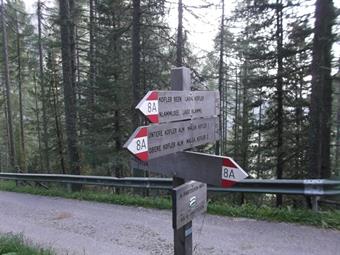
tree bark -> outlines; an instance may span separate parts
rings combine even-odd
[[[16,36],[17,56],[17,61],[18,69],[17,78],[18,82],[19,102],[19,112],[20,122],[19,126],[20,130],[20,168],[23,172],[27,172],[26,161],[25,140],[24,132],[23,111],[22,89],[22,75],[21,71],[22,67],[21,60],[21,52],[20,37],[19,24],[17,12],[16,10],[16,32],[17,38]]]
[[[141,15],[140,4],[140,0],[133,0],[133,10],[132,33],[132,84],[133,102],[132,106],[133,118],[133,128],[137,128],[139,125],[139,119],[137,111],[135,111],[135,107],[140,99],[140,19]]]
[[[34,86],[35,104],[35,109],[37,125],[38,146],[39,156],[39,163],[40,171],[43,170],[43,158],[42,154],[41,137],[40,119],[39,115],[40,113],[40,112],[38,104],[38,99],[37,86],[36,75],[35,72],[33,78],[34,82]]]
[[[183,48],[183,24],[182,26],[183,18],[183,7],[182,0],[178,0],[178,29],[177,34],[176,53],[176,66],[179,67],[183,66],[183,52],[182,54]]]
[[[74,83],[75,79],[75,68],[73,67],[74,63],[72,51],[72,40],[73,36],[71,34],[73,30],[72,25],[70,13],[70,6],[68,0],[59,0],[60,8],[60,23],[61,41],[62,63],[64,94],[65,115],[67,142],[69,162],[70,172],[73,174],[79,175],[81,169],[80,164],[80,160],[78,148],[77,126],[76,125],[77,121],[76,100]]]
[[[218,87],[220,95],[220,99],[219,103],[220,105],[219,126],[219,132],[221,137],[216,141],[215,154],[220,156],[220,152],[224,153],[223,152],[224,132],[223,124],[224,120],[224,111],[223,107],[224,93],[223,87],[224,77],[223,71],[224,61],[223,56],[224,58],[224,16],[225,18],[224,9],[224,0],[222,0],[222,13],[221,17],[220,38],[220,48],[219,69],[219,78],[218,82],[219,86]],[[221,140],[222,142],[222,147],[221,144]]]
[[[331,97],[332,93],[331,82],[331,49],[333,40],[332,33],[332,26],[335,19],[333,1],[331,0],[317,0],[316,2],[314,31],[312,61],[311,69],[312,81],[312,87],[310,111],[309,147],[309,178],[329,178],[331,174],[330,167],[330,137]]]
[[[1,0],[1,10],[2,32],[2,40],[3,46],[2,44],[3,52],[3,68],[4,68],[3,72],[6,94],[7,119],[8,133],[9,152],[10,164],[12,170],[16,169],[16,158],[14,138],[13,129],[12,115],[11,98],[10,86],[9,75],[9,69],[8,50],[7,31],[5,17],[5,11],[4,2],[5,1]]]
[[[238,153],[239,153],[238,146],[239,135],[238,133],[239,117],[238,119],[239,113],[239,92],[238,75],[238,71],[236,67],[236,71],[235,90],[235,109],[234,116],[235,114],[234,125],[234,157],[237,161],[239,156]]]
[[[49,148],[48,137],[48,130],[47,125],[48,127],[47,114],[46,103],[45,84],[44,77],[43,62],[42,41],[42,35],[41,22],[42,16],[41,7],[41,3],[42,2],[38,1],[38,8],[37,12],[38,20],[38,36],[39,58],[39,80],[41,92],[42,110],[43,133],[42,138],[44,146],[43,155],[44,153],[44,166],[48,174],[50,171]]]
[[[282,10],[283,6],[282,4],[282,0],[277,0],[276,3],[277,5],[276,10],[277,32],[276,30],[277,44],[277,81],[276,85],[277,95],[277,110],[276,114],[277,120],[277,157],[276,174],[277,179],[282,179],[283,173],[284,154],[283,147],[283,57],[282,53],[283,45],[283,26],[282,21],[283,17]],[[277,194],[276,206],[282,206],[282,194]]]

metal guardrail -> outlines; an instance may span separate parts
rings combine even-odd
[[[340,195],[340,181],[321,179],[297,180],[290,180],[286,179],[276,180],[269,180],[247,179],[241,181],[231,188],[208,187],[208,191],[219,192],[233,192],[254,193],[277,194],[304,195],[314,197],[329,195]],[[10,173],[0,173],[0,179],[9,180],[17,180],[39,182],[49,182],[68,183],[88,185],[108,186],[130,188],[141,188],[167,190],[172,190],[172,178],[146,178],[128,177],[122,178],[98,176],[67,175],[53,174],[32,174]]]

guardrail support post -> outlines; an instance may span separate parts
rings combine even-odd
[[[179,229],[174,229],[174,255],[192,255],[192,221],[191,221]],[[183,67],[179,67],[171,69],[171,86],[172,90],[183,90],[190,91],[191,83],[191,78],[190,69]],[[173,187],[179,186],[185,183],[184,179],[173,176]]]
[[[313,211],[318,212],[319,210],[319,204],[320,196],[313,196],[311,197],[312,209]]]

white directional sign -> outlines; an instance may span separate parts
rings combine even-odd
[[[132,168],[144,170],[150,170],[148,171],[159,173],[170,176],[176,176],[188,180],[193,180],[203,182],[211,185],[223,187],[230,187],[242,180],[248,177],[248,175],[232,158],[228,157],[195,152],[179,152],[177,153],[158,158],[153,159],[146,162],[141,161],[135,158],[132,158],[131,163]]]
[[[218,117],[212,117],[210,118],[203,118],[177,122],[156,125],[144,126],[137,128],[136,130],[125,144],[124,147],[128,149],[135,156],[142,161],[146,161],[150,159],[159,157],[188,149],[197,146],[216,141],[219,137],[218,130]]]
[[[183,120],[205,117],[210,117],[219,115],[219,95],[218,91],[149,91],[136,107],[139,110],[153,123],[162,123]]]

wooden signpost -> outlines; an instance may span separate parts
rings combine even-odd
[[[189,181],[184,184],[174,188],[172,192],[172,198],[173,204],[172,208],[173,216],[173,229],[179,229],[188,223],[191,222],[194,217],[203,213],[207,211],[207,184],[199,182],[193,181]]]
[[[202,118],[156,125],[144,126],[137,128],[128,141],[125,143],[124,147],[126,148],[139,159],[145,161],[188,149],[211,142],[215,142],[218,138],[218,117],[211,117],[209,118]]]
[[[176,121],[215,116],[219,115],[219,93],[216,91],[192,91],[188,92],[184,91],[149,91],[136,107],[139,110],[148,118],[151,123],[166,123]]]
[[[136,130],[124,145],[135,157],[132,161],[132,168],[147,170],[167,175],[173,176],[173,217],[174,239],[174,255],[192,255],[192,218],[206,211],[207,205],[207,184],[225,187],[229,187],[248,176],[246,172],[231,158],[195,152],[184,152],[184,150],[208,143],[212,143],[219,139],[219,124],[218,120],[219,110],[219,93],[215,91],[190,91],[191,81],[190,69],[183,67],[172,69],[171,76],[172,91],[149,91],[136,107],[154,124],[137,128]]]
[[[134,157],[131,158],[131,167],[134,169],[138,169],[162,174],[168,176],[176,176],[188,180],[193,180],[206,183],[212,185],[222,187],[229,187],[235,184],[235,183],[248,177],[248,175],[232,158],[228,157],[188,151],[189,152],[180,152],[162,157],[153,159],[148,161],[142,161]]]

